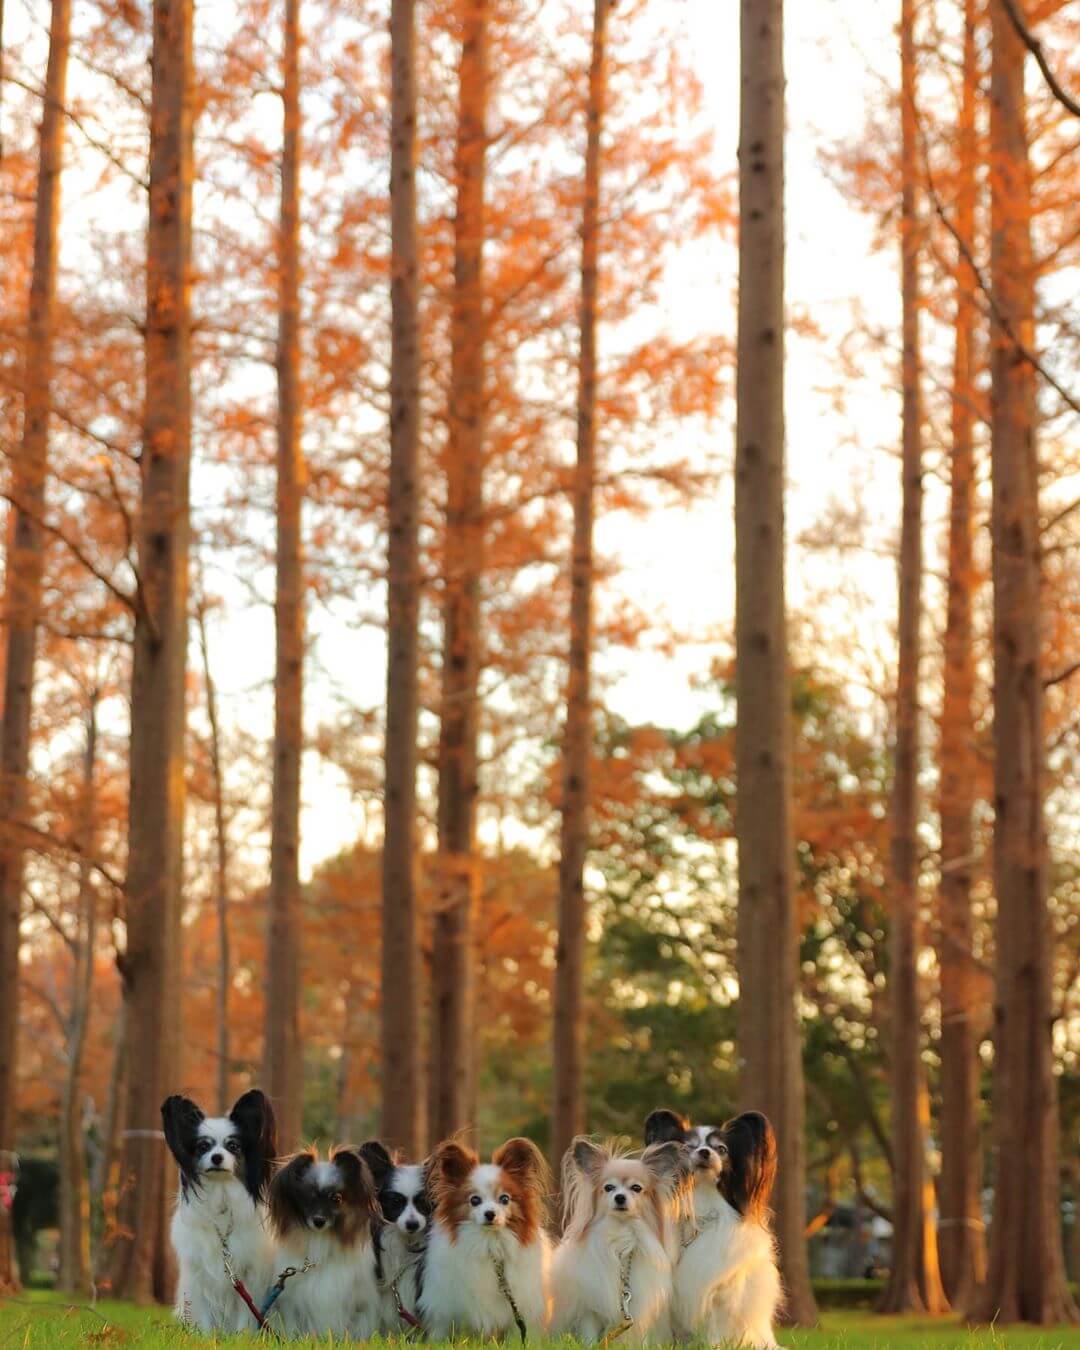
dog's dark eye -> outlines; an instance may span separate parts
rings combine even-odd
[[[641,1193],[643,1189],[641,1185],[637,1183],[633,1183],[630,1189],[635,1193]]]
[[[482,1196],[475,1194],[470,1197],[470,1204],[474,1207],[478,1207],[482,1202]]]
[[[332,1194],[330,1198],[331,1202],[334,1206],[340,1206],[343,1202],[343,1198],[342,1194],[337,1192]]]
[[[413,1198],[413,1203],[418,1213],[426,1217],[430,1217],[431,1209],[430,1203],[426,1195],[421,1194]]]
[[[197,1140],[195,1147],[195,1152],[197,1156],[202,1156],[208,1152],[213,1145],[213,1141],[205,1138],[201,1138]]]
[[[239,1156],[242,1150],[239,1140],[233,1139],[228,1139],[225,1144],[226,1150],[235,1156]]]
[[[406,1198],[398,1192],[389,1191],[383,1193],[381,1197],[381,1207],[386,1218],[391,1221],[395,1221],[406,1208]]]
[[[603,1188],[605,1193],[612,1193],[615,1189],[615,1185],[612,1183],[606,1183]]]
[[[727,1145],[719,1141],[715,1146],[715,1151],[722,1156],[727,1156],[729,1151]]]
[[[510,1195],[503,1193],[499,1198],[499,1203],[504,1206],[508,1206],[510,1203]]]

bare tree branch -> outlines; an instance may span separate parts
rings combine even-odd
[[[1080,104],[1065,90],[1056,77],[1047,60],[1042,44],[1029,27],[1021,10],[1018,0],[1000,0],[1017,34],[1035,58],[1047,84],[1056,99],[1074,116],[1080,117]]]

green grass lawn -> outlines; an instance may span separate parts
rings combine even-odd
[[[176,1327],[167,1309],[140,1309],[125,1303],[102,1301],[94,1308],[75,1306],[53,1293],[31,1292],[16,1300],[0,1301],[0,1347],[33,1347],[45,1350],[67,1347],[131,1345],[150,1350],[215,1343]],[[1030,1350],[1080,1349],[1080,1327],[1041,1332],[1029,1329],[968,1331],[951,1320],[880,1318],[866,1312],[832,1311],[824,1313],[822,1329],[809,1332],[785,1332],[780,1334],[782,1344],[814,1350],[868,1350],[898,1346],[908,1348],[961,1346],[971,1350],[995,1350],[999,1347],[1024,1347]],[[253,1337],[225,1338],[230,1346],[266,1346],[266,1340]],[[329,1338],[308,1344],[331,1345]]]

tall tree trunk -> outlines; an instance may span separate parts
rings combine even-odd
[[[286,0],[283,89],[284,118],[279,239],[279,324],[277,358],[278,416],[276,653],[271,862],[269,910],[265,1044],[266,1090],[274,1102],[283,1149],[292,1150],[301,1143],[303,1098],[303,1063],[299,1029],[301,921],[299,871],[299,832],[302,737],[303,598],[302,525],[303,478],[299,334],[299,213],[300,113],[299,92],[300,0]]]
[[[215,1021],[217,1029],[217,1100],[219,1112],[226,1114],[232,1099],[230,1089],[230,1047],[229,992],[231,981],[231,967],[229,921],[229,849],[224,797],[223,768],[215,683],[210,660],[206,622],[205,597],[201,595],[196,612],[210,736],[210,753],[215,829],[215,873],[214,884],[218,945]]]
[[[994,869],[997,898],[995,997],[994,1125],[997,1154],[988,1279],[976,1303],[979,1316],[997,1321],[1051,1324],[1077,1317],[1065,1280],[1060,1224],[1057,1087],[1052,1068],[1052,944],[1048,911],[1043,788],[1044,730],[1041,661],[1040,555],[1034,370],[1017,345],[1034,348],[1034,274],[1031,238],[1031,190],[1024,89],[1025,51],[1001,0],[992,0],[991,155],[991,272],[994,307],[991,332],[992,411],[991,426],[994,625]]]
[[[128,1071],[126,1006],[121,1002],[114,1031],[113,1058],[103,1120],[101,1147],[91,1173],[90,1184],[92,1202],[100,1207],[101,1241],[94,1252],[92,1276],[95,1285],[101,1282],[110,1257],[109,1246],[117,1226],[120,1158],[122,1149],[121,1124],[126,1114],[126,1098]]]
[[[973,594],[976,582],[973,559],[976,291],[977,279],[959,249],[955,269],[955,343],[951,413],[950,506],[944,676],[940,739],[940,792],[941,866],[938,955],[941,985],[941,1175],[938,1191],[940,1260],[943,1286],[953,1307],[963,1310],[985,1277],[985,1240],[980,1199],[982,1162],[980,1126],[979,994],[973,946],[972,879],[976,762],[973,694],[975,673],[972,627]],[[975,247],[978,148],[976,126],[979,78],[976,38],[978,0],[964,0],[963,90],[956,149],[958,175],[956,227],[969,250]]]
[[[894,777],[892,793],[892,885],[889,971],[893,1158],[893,1242],[889,1277],[880,1310],[944,1312],[947,1306],[937,1261],[936,1231],[932,1222],[933,1196],[926,1158],[929,1124],[929,1098],[921,1056],[921,1016],[917,964],[920,947],[918,819],[920,625],[922,614],[923,545],[922,540],[923,496],[918,209],[916,183],[918,174],[916,100],[915,0],[901,0],[901,116],[902,130],[901,269],[903,346],[902,367],[902,515],[899,572],[898,627],[899,646]]]
[[[779,1169],[774,1205],[789,1321],[805,1326],[817,1320],[805,1244],[804,1089],[797,1007],[799,938],[794,887],[794,847],[791,794],[791,702],[785,602],[784,403],[785,316],[783,0],[741,0],[740,227],[735,512],[736,557],[737,839],[739,866],[738,930],[740,1101],[767,1113],[778,1133]]]
[[[133,1073],[129,1085],[120,1185],[119,1228],[111,1264],[114,1293],[145,1302],[161,1289],[165,1159],[160,1137],[160,1104],[166,1092],[180,1081],[178,1004],[184,792],[185,687],[188,595],[190,441],[190,249],[192,129],[192,0],[154,0],[147,282],[145,430],[141,458],[141,504],[137,530],[140,600],[135,623],[131,709],[129,856],[127,883],[127,945],[121,961]]]
[[[577,405],[577,445],[572,487],[573,523],[570,612],[570,641],[562,763],[558,924],[554,994],[552,1161],[556,1167],[574,1136],[584,1129],[584,968],[586,911],[584,870],[588,846],[589,769],[592,750],[591,657],[593,642],[594,573],[593,544],[596,426],[598,275],[600,220],[601,141],[606,101],[606,42],[608,18],[614,0],[595,0],[586,115],[587,134],[581,236],[580,342]]]
[[[73,1293],[88,1290],[90,1279],[90,1208],[83,1127],[82,1100],[84,1053],[91,1008],[97,923],[96,892],[91,863],[96,841],[96,809],[94,779],[96,767],[98,690],[92,689],[89,694],[83,772],[83,819],[80,839],[78,936],[76,942],[72,1005],[68,1037],[68,1064],[60,1104],[60,1230],[58,1286]]]
[[[485,326],[483,272],[487,73],[487,0],[460,0],[462,42],[459,69],[459,101],[455,172],[457,194],[452,322],[452,361],[446,456],[447,510],[445,529],[443,670],[438,789],[439,900],[434,922],[432,957],[432,1098],[428,1117],[434,1137],[441,1140],[475,1121],[475,956],[473,926],[477,886],[475,831],[477,787],[477,688],[480,662],[479,595],[483,545],[484,363]]]
[[[27,813],[29,753],[37,624],[41,602],[46,537],[42,527],[48,459],[61,177],[65,132],[65,104],[70,32],[71,0],[53,0],[45,93],[42,110],[33,256],[24,373],[24,410],[22,440],[13,469],[14,524],[6,564],[6,607],[7,651],[0,742],[0,932],[0,1164],[15,1150],[20,921],[24,855],[17,829]],[[19,1284],[8,1211],[0,1204],[0,1289]]]
[[[421,1074],[419,957],[414,870],[418,710],[419,505],[420,373],[419,278],[416,200],[416,63],[415,0],[391,0],[392,89],[391,136],[392,323],[388,567],[388,641],[384,804],[385,830],[382,871],[381,1051],[383,1136],[414,1159],[422,1155],[425,1137]]]

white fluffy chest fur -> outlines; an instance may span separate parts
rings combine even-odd
[[[782,1295],[772,1235],[762,1224],[744,1219],[712,1186],[698,1186],[695,1195],[695,1218],[684,1224],[684,1238],[688,1243],[681,1254],[674,1275],[673,1321],[678,1335],[705,1339],[713,1344],[730,1342],[755,1347],[776,1346],[772,1326]]]
[[[379,1325],[379,1296],[375,1279],[374,1254],[370,1240],[344,1246],[332,1235],[304,1229],[292,1234],[278,1245],[275,1255],[277,1270],[292,1265],[299,1271],[286,1282],[285,1289],[274,1305],[272,1320],[289,1336],[318,1335],[324,1337],[366,1339],[375,1334]],[[301,1271],[306,1261],[312,1263],[308,1270]]]
[[[272,1246],[266,1224],[264,1207],[256,1203],[238,1179],[231,1177],[226,1180],[205,1179],[200,1188],[178,1196],[170,1232],[178,1264],[176,1316],[203,1331],[255,1331],[255,1321],[225,1273],[220,1239],[226,1235],[233,1268],[258,1304],[262,1299],[271,1280]]]
[[[672,1267],[668,1252],[648,1224],[639,1219],[624,1220],[606,1216],[593,1221],[582,1237],[564,1241],[556,1250],[553,1267],[554,1329],[571,1334],[592,1343],[623,1321],[622,1294],[623,1271],[628,1269],[630,1294],[629,1307],[634,1324],[623,1336],[632,1343],[662,1341],[670,1339],[668,1312],[671,1294]]]
[[[420,1302],[425,1328],[433,1338],[446,1339],[454,1330],[469,1331],[482,1336],[503,1336],[516,1333],[514,1313],[506,1296],[499,1287],[494,1258],[498,1257],[504,1263],[505,1277],[526,1327],[533,1335],[545,1329],[548,1321],[548,1278],[551,1246],[545,1233],[538,1233],[534,1240],[524,1246],[508,1228],[490,1229],[466,1223],[457,1230],[456,1238],[439,1222],[432,1229],[424,1265],[423,1286]]]

